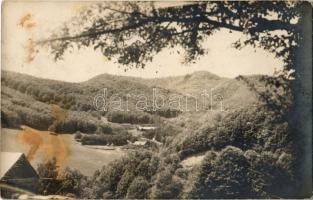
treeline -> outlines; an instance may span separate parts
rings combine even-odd
[[[52,114],[51,116],[51,111],[47,105],[41,102],[35,101],[35,100],[24,95],[11,89],[2,86],[1,105],[1,123],[3,127],[18,128],[22,125],[27,125],[37,129],[46,130],[54,120]]]
[[[182,111],[170,109],[169,108],[167,109],[161,109],[154,111],[111,111],[107,112],[106,116],[108,120],[108,121],[116,123],[121,123],[142,124],[151,124],[155,122],[156,120],[154,115],[156,115],[167,118],[173,118],[178,116],[181,112]]]
[[[57,81],[45,79],[41,79],[37,78],[27,75],[11,72],[2,71],[1,81],[2,85],[15,90],[23,94],[28,95],[34,99],[41,102],[49,104],[55,104],[65,109],[75,110],[80,111],[90,111],[95,110],[92,104],[92,102],[89,98],[93,93],[97,92],[97,89],[90,86],[80,84]]]
[[[54,109],[55,105],[49,105],[35,100],[28,96],[16,91],[6,87],[2,87],[1,118],[1,122],[3,127],[15,128],[20,128],[20,125],[25,125],[41,130],[48,130],[60,133],[75,133],[76,131],[80,131],[87,134],[99,133],[108,134],[113,134],[118,133],[124,131],[124,128],[121,126],[109,124],[102,121],[96,113],[88,112],[69,111],[58,107],[65,115],[64,119],[59,119],[55,116]]]
[[[295,185],[295,173],[294,168],[295,156],[292,150],[292,145],[291,134],[287,123],[279,116],[262,106],[252,108],[240,109],[222,116],[215,117],[213,124],[205,125],[197,129],[186,137],[179,143],[173,143],[163,152],[157,156],[158,162],[157,169],[149,179],[135,176],[132,170],[121,168],[120,174],[125,174],[125,179],[117,175],[118,172],[109,167],[102,170],[99,174],[108,173],[111,175],[107,179],[101,178],[101,179],[109,182],[114,180],[115,187],[103,186],[103,188],[96,184],[97,186],[92,185],[92,193],[84,194],[91,198],[99,198],[99,196],[92,196],[99,193],[103,195],[108,195],[108,198],[128,198],[129,191],[137,191],[132,198],[151,198],[168,199],[189,198],[193,199],[230,198],[285,198],[295,194],[295,190],[289,187]],[[204,160],[197,167],[190,169],[182,167],[181,161],[188,157],[201,152],[206,152]],[[121,185],[125,187],[123,195],[120,194],[116,187]],[[141,165],[128,157],[134,168]],[[123,165],[121,161],[116,161],[114,165],[114,169],[118,166]],[[132,184],[133,181],[137,184],[142,183],[146,186],[143,188]],[[152,173],[146,170],[147,175]],[[172,153],[169,149],[175,149]],[[136,182],[138,178],[141,182]],[[99,184],[104,182],[99,180]],[[150,185],[145,185],[146,181]],[[154,156],[158,155],[153,153]]]
[[[211,121],[203,121],[193,124],[191,120],[198,121],[201,119],[195,115],[190,115],[188,120],[176,124],[169,120],[170,125],[160,127],[162,134],[160,139],[166,141],[164,148],[159,149],[155,152],[141,150],[132,152],[124,157],[109,164],[98,171],[91,177],[78,178],[68,191],[63,190],[61,194],[74,193],[76,198],[97,199],[101,198],[108,199],[121,199],[125,198],[134,199],[234,199],[243,198],[247,199],[254,198],[293,198],[299,192],[298,175],[295,169],[297,165],[297,154],[294,143],[295,136],[291,131],[286,121],[286,117],[288,104],[281,102],[283,106],[278,106],[280,113],[276,110],[261,102],[257,105],[230,111],[222,115],[218,115]],[[201,152],[205,154],[204,159],[196,166],[190,168],[182,166],[182,161]],[[180,134],[175,131],[175,126],[182,126]],[[46,182],[48,186],[53,185]]]
[[[290,197],[296,190],[289,187],[295,185],[296,175],[293,168],[295,160],[292,151],[289,131],[284,121],[266,110],[259,107],[252,109],[239,110],[221,117],[217,117],[213,125],[201,127],[178,144],[171,144],[178,147],[173,152],[170,146],[155,152],[141,150],[132,152],[126,156],[109,164],[100,170],[95,172],[93,176],[76,183],[76,198],[96,199],[100,198],[117,199],[129,198],[134,199],[212,199],[221,198],[225,199],[244,198],[283,198]],[[205,157],[199,165],[191,169],[183,167],[181,163],[186,157],[205,151]]]
[[[159,154],[147,151],[137,151],[130,153],[121,159],[111,162],[100,170],[95,172],[92,177],[83,177],[79,172],[65,170],[65,179],[46,180],[44,185],[52,190],[50,194],[55,194],[56,191],[50,182],[58,182],[55,186],[61,188],[63,181],[68,181],[73,185],[58,190],[59,194],[87,199],[166,199],[193,199],[240,198],[271,198],[278,197],[282,198],[287,197],[290,193],[288,185],[292,185],[293,179],[289,169],[285,167],[290,164],[291,156],[287,154],[282,154],[278,159],[272,152],[266,152],[258,153],[252,150],[244,151],[238,148],[231,146],[227,146],[218,152],[212,151],[207,152],[203,161],[197,168],[187,169],[180,164],[181,160],[177,154],[168,154],[168,152],[163,152]],[[45,167],[44,170],[51,170],[51,168]]]
[[[168,118],[172,118],[176,117],[180,114],[183,113],[179,110],[170,108],[160,108],[162,109],[158,109],[154,111],[152,110],[147,110],[143,111],[146,112],[150,114],[154,114],[158,115],[162,117]]]
[[[154,121],[154,119],[152,115],[143,112],[135,111],[128,112],[126,111],[110,111],[106,114],[108,121],[116,123],[122,123],[141,124],[146,124],[153,123]]]
[[[209,150],[214,150],[219,151],[229,145],[239,148],[245,151],[250,149],[258,152],[267,151],[288,150],[291,135],[287,123],[273,112],[259,106],[259,107],[240,109],[227,114],[223,117],[217,117],[212,123],[215,125],[209,124],[204,125],[193,132],[189,133],[187,137],[172,145],[183,158],[193,154]]]
[[[91,112],[97,112],[99,116],[104,114],[107,112],[100,111],[102,104],[98,109],[93,105],[94,97],[100,94],[103,95],[103,88],[107,89],[106,97],[108,101],[112,97],[119,97],[123,99],[127,98],[127,105],[131,110],[135,110],[135,104],[139,101],[135,97],[129,98],[125,94],[134,92],[134,96],[141,94],[143,94],[152,100],[152,88],[131,80],[127,81],[122,79],[117,82],[116,77],[112,76],[107,77],[107,79],[98,79],[96,78],[83,83],[71,83],[46,79],[42,79],[27,75],[13,72],[2,71],[1,82],[3,86],[12,89],[28,96],[40,102],[57,105],[64,109],[76,111]],[[149,112],[145,113],[140,111],[132,114],[124,114],[121,117],[121,113],[108,109],[111,113],[109,117],[115,122],[120,123],[147,123],[151,122],[151,118],[150,114],[156,114],[163,117],[169,118],[179,116],[180,111],[171,109],[163,108],[155,112]],[[161,88],[158,91],[164,96],[170,95],[164,91],[168,91]]]
[[[67,118],[66,118],[62,121],[58,122],[55,128],[56,133],[57,132],[64,133],[74,133],[78,131],[89,134],[92,133],[99,133],[112,134],[114,131],[115,133],[114,128],[118,130],[123,128],[115,126],[113,128],[110,124],[102,122],[101,119],[94,117],[89,113],[86,112],[70,111]]]
[[[133,142],[137,139],[134,137],[129,133],[125,130],[121,131],[115,133],[117,134],[105,134],[101,133],[93,134],[85,134],[80,132],[76,132],[75,135],[75,139],[81,143],[83,145],[113,145],[120,146],[127,145],[129,141],[132,142]]]

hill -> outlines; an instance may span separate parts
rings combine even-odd
[[[235,79],[220,77],[212,73],[205,71],[199,71],[182,76],[178,76],[159,78],[149,79],[132,77],[122,76],[118,76],[107,74],[103,74],[95,77],[85,82],[86,85],[100,86],[111,85],[115,88],[119,88],[121,90],[128,91],[123,87],[130,88],[144,88],[148,87],[151,92],[151,88],[164,89],[171,93],[180,95],[184,97],[187,96],[194,98],[199,102],[203,101],[204,95],[210,101],[210,95],[214,96],[213,104],[216,104],[218,100],[222,98],[226,108],[231,109],[253,104],[258,101],[256,96],[249,88],[246,84]],[[260,77],[256,75],[257,76],[250,76],[250,79],[257,83]],[[138,87],[139,84],[142,87]]]
[[[160,79],[147,79],[106,74],[99,75],[87,81],[79,83],[73,83],[39,78],[32,76],[14,72],[6,71],[2,71],[2,75],[1,79],[2,83],[2,123],[6,126],[15,128],[26,122],[30,125],[36,125],[35,128],[44,129],[51,126],[55,118],[50,112],[53,104],[70,113],[70,116],[84,116],[91,119],[95,127],[103,122],[98,122],[101,116],[105,116],[112,120],[117,122],[140,123],[153,123],[155,113],[163,117],[175,117],[179,114],[188,118],[191,116],[186,111],[193,113],[200,110],[204,115],[207,110],[231,110],[240,107],[245,107],[253,104],[257,102],[256,95],[250,90],[246,84],[235,79],[223,78],[208,72],[201,71],[183,76],[159,78]],[[104,104],[103,98],[104,94],[106,99]],[[96,105],[94,100],[99,100]],[[31,120],[34,124],[29,124]],[[96,131],[96,127],[91,129]],[[80,119],[82,122],[87,120]]]

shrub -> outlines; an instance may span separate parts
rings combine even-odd
[[[198,177],[194,184],[194,188],[190,195],[190,198],[203,198],[208,199],[217,198],[221,198],[225,199],[230,198],[249,198],[253,196],[251,186],[248,175],[249,173],[249,163],[245,157],[243,152],[239,149],[234,147],[229,146],[224,149],[218,154],[211,152],[208,153],[205,158],[199,172]]]
[[[121,199],[126,197],[126,196],[130,197],[141,198],[142,196],[146,197],[151,184],[146,184],[155,174],[158,168],[159,159],[150,152],[148,151],[143,151],[139,152],[135,151],[128,154],[124,157],[120,159],[114,161],[110,163],[101,170],[94,175],[90,185],[91,189],[88,193],[88,197],[97,198],[102,198],[108,195],[112,198],[117,198]],[[141,185],[136,185],[138,182],[143,184]],[[142,193],[138,194],[139,190]],[[147,182],[143,181],[146,180]]]
[[[72,169],[67,167],[61,174],[60,177],[62,181],[62,187],[63,188],[59,189],[59,193],[69,196],[67,195],[71,194],[75,196],[73,197],[80,197],[82,192],[83,187],[82,185],[83,179],[87,179],[86,178],[85,176],[81,174],[81,172],[75,169]]]
[[[179,178],[175,176],[169,168],[165,168],[165,169],[159,172],[157,176],[156,180],[152,189],[151,198],[154,199],[175,199],[179,198],[180,192],[182,191],[183,185]]]
[[[83,134],[79,131],[77,131],[74,136],[75,141],[76,140],[80,140],[83,136]]]
[[[143,112],[128,112],[114,111],[110,111],[112,112],[108,112],[107,115],[108,121],[118,123],[123,123],[140,124],[148,124],[153,122],[153,117],[150,115]]]
[[[38,175],[40,179],[39,184],[39,193],[45,195],[55,194],[60,188],[61,186],[61,181],[62,180],[58,179],[59,171],[55,158],[44,163],[39,164],[37,169]]]
[[[146,199],[148,196],[147,192],[150,186],[148,181],[143,177],[139,177],[141,176],[137,177],[131,182],[131,183],[127,191],[126,199]]]
[[[128,144],[128,140],[132,141],[133,139],[133,138],[129,133],[123,134],[118,133],[116,134],[96,134],[84,135],[81,139],[81,143],[84,145],[115,145],[120,146]]]

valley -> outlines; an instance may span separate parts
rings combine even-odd
[[[64,134],[55,136],[48,133],[44,131],[40,131],[40,136],[36,136],[43,138],[44,142],[39,147],[38,151],[30,161],[32,165],[36,168],[39,164],[44,162],[48,159],[50,159],[55,155],[57,159],[64,159],[61,168],[71,167],[80,171],[85,175],[91,176],[96,170],[100,170],[103,166],[116,159],[121,158],[126,152],[118,148],[111,150],[104,150],[92,148],[82,145],[74,140],[74,136],[70,134]],[[28,156],[30,146],[26,144],[19,141],[18,136],[22,130],[10,129],[2,128],[1,133],[1,151],[16,152],[21,152]],[[62,158],[57,150],[62,148],[62,144],[58,142],[55,142],[60,138],[66,146],[66,152],[62,152],[66,154],[66,157]],[[49,146],[49,144],[54,144],[54,146]]]
[[[38,78],[13,72],[3,71],[2,82],[2,144],[2,151],[17,151],[24,152],[35,166],[55,156],[62,167],[72,167],[79,170],[86,175],[92,175],[94,171],[101,169],[103,165],[121,157],[131,151],[141,149],[159,151],[159,147],[171,149],[180,147],[180,143],[184,141],[205,124],[214,124],[216,120],[243,107],[252,106],[258,102],[256,95],[243,83],[234,79],[222,78],[208,72],[197,72],[184,76],[155,79],[146,79],[105,74],[97,76],[85,82],[79,83],[70,83]],[[114,105],[107,104],[107,110],[101,110],[94,106],[94,98],[103,93],[103,88],[107,89],[105,98],[110,99],[121,108],[125,108],[118,100],[127,100],[127,109],[117,111],[113,109]],[[166,100],[173,103],[173,96],[187,100],[183,106],[189,106],[190,110],[183,110],[173,109],[173,104],[164,105],[156,100]],[[146,103],[141,98],[141,103],[163,105],[157,109],[148,106],[144,109],[138,109],[138,97],[145,97]],[[200,102],[209,102],[208,107],[199,111],[195,109]],[[29,143],[21,142],[17,137],[22,134],[26,134]],[[27,135],[28,131],[18,129],[24,124],[33,135]],[[41,144],[35,147],[33,143],[39,139]],[[208,92],[208,96],[201,96],[203,91]],[[156,99],[154,91],[157,87],[158,95]],[[219,95],[213,95],[212,89]],[[133,95],[127,96],[128,92]],[[223,110],[219,109],[222,104]],[[216,101],[217,96],[221,97]],[[59,152],[63,147],[63,152]]]

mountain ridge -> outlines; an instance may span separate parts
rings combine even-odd
[[[127,94],[132,93],[134,96],[143,94],[150,98],[153,96],[153,88],[157,88],[160,95],[164,95],[168,99],[173,95],[190,96],[195,99],[201,99],[203,94],[206,93],[208,97],[214,95],[221,99],[231,107],[236,107],[243,103],[250,104],[256,101],[255,94],[249,90],[248,86],[241,82],[235,79],[220,77],[212,73],[205,71],[199,71],[189,74],[181,76],[162,78],[156,78],[150,79],[135,77],[106,74],[98,75],[84,82],[76,83],[40,78],[33,76],[16,72],[6,71],[2,71],[2,85],[13,89],[31,96],[35,99],[45,103],[56,104],[66,109],[79,110],[86,111],[93,110],[92,105],[93,98],[106,88],[109,96],[115,95],[123,99],[127,98]],[[130,99],[131,103],[135,99]]]

